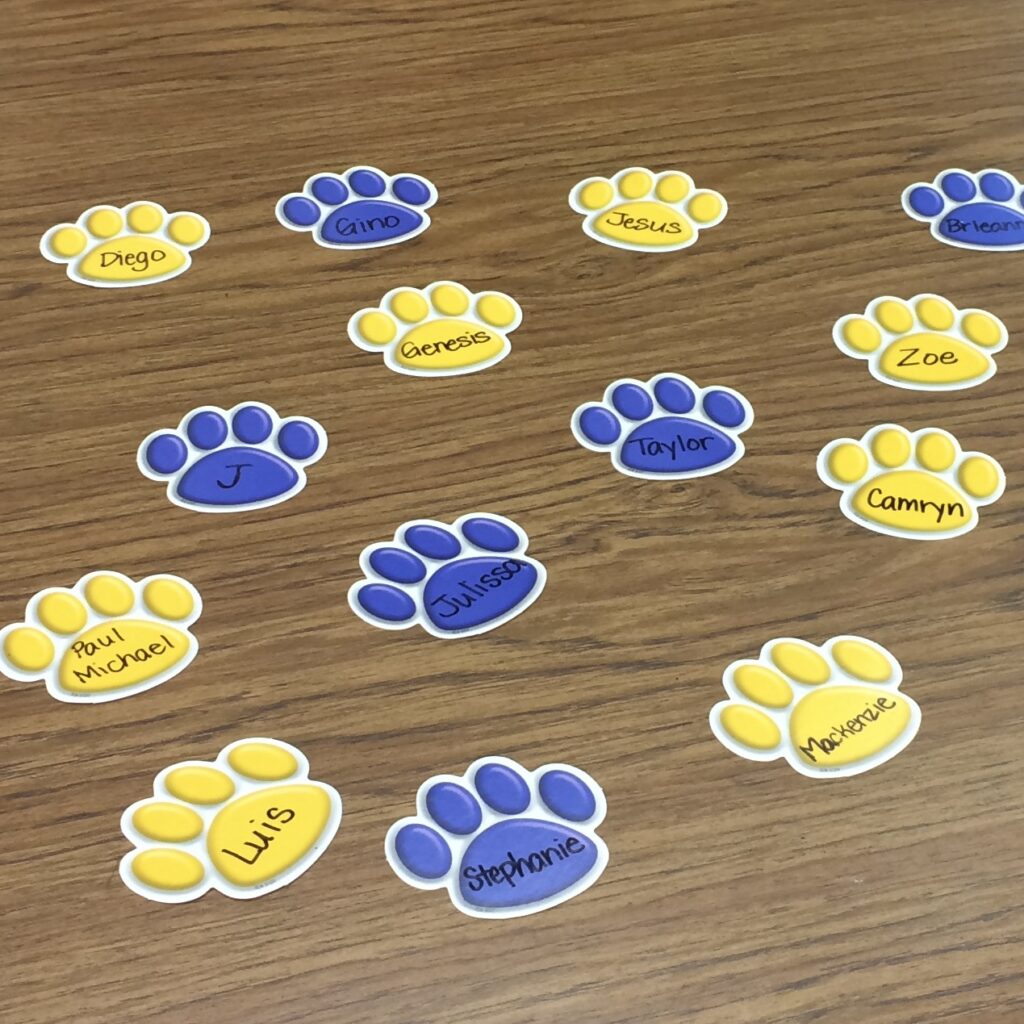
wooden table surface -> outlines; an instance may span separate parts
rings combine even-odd
[[[169,685],[99,706],[59,704],[40,685],[3,681],[2,1020],[110,1024],[524,1024],[530,1022],[737,1024],[966,1024],[1024,1021],[1024,821],[1021,607],[1024,257],[944,247],[899,210],[900,190],[947,167],[1024,169],[1024,26],[1018,4],[713,2],[311,3],[184,2],[170,5],[15,0],[4,8],[4,114],[0,624],[18,620],[33,593],[97,569],[185,575],[204,596],[198,660]],[[515,920],[479,921],[399,881],[382,856],[388,824],[411,811],[420,782],[489,754],[581,766],[606,789],[609,868],[593,889],[554,910]],[[119,880],[120,814],[174,760],[212,758],[229,741],[263,734],[295,743],[345,800],[339,836],[311,870],[288,887],[246,903],[212,892],[193,904],[165,906],[133,896]],[[826,782],[732,756],[707,727],[725,666],[785,634],[820,643],[839,632],[867,635],[893,651],[924,717],[918,739],[890,763],[856,778]],[[415,516],[448,520],[482,509],[520,522],[550,577],[530,611],[494,632],[461,642],[369,628],[345,604],[361,550]],[[892,539],[853,526],[814,471],[820,447],[884,421],[945,428],[1005,465],[1009,489],[971,534],[939,545]],[[180,510],[134,464],[139,440],[197,406],[252,400],[323,423],[331,444],[300,496],[273,509],[225,517]],[[629,480],[571,439],[569,415],[614,379],[670,370],[741,389],[757,411],[742,462],[719,475],[684,483]],[[833,321],[880,295],[926,292],[997,313],[1011,332],[995,378],[975,389],[942,395],[887,388],[831,343]],[[445,278],[511,293],[525,310],[509,359],[484,373],[447,379],[404,378],[346,340],[346,319],[393,287]],[[40,234],[92,205],[141,199],[206,215],[214,232],[186,275],[158,287],[118,291],[79,287],[37,253]],[[430,231],[407,244],[346,255],[278,226],[273,204],[316,171],[362,163],[427,175],[441,192]],[[658,256],[619,251],[588,240],[565,197],[577,180],[634,165],[682,169],[729,199],[729,217],[688,251]]]

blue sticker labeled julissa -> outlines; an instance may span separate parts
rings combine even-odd
[[[416,815],[396,822],[389,830],[384,850],[391,868],[409,885],[422,889],[446,889],[455,907],[474,917],[504,918],[522,916],[549,909],[585,891],[600,877],[608,862],[607,846],[595,832],[607,813],[603,791],[589,775],[566,764],[548,764],[531,773],[509,758],[493,756],[475,761],[463,776],[438,775],[419,787]]]
[[[1024,249],[1024,191],[1016,178],[1007,172],[988,168],[975,174],[961,169],[950,169],[939,174],[932,183],[915,183],[904,190],[901,202],[906,213],[913,218],[930,224],[932,235],[944,243],[965,249],[1010,251]]]
[[[608,386],[602,402],[582,405],[575,412],[570,426],[578,442],[591,450],[609,452],[615,469],[624,474],[645,479],[689,479],[718,472],[738,462],[745,450],[739,435],[753,423],[753,410],[742,394],[718,385],[702,389],[684,376],[668,373],[657,375],[645,383],[632,379],[620,379]]]
[[[410,239],[425,231],[431,224],[427,209],[437,203],[437,190],[429,180],[413,174],[387,175],[375,167],[352,167],[341,174],[326,172],[316,173],[307,180],[301,193],[291,193],[279,200],[276,209],[277,218],[284,227],[297,231],[310,231],[317,243],[328,248],[357,249],[385,246]]]
[[[305,468],[322,458],[328,444],[324,428],[314,420],[298,417],[282,420],[271,406],[249,401],[227,410],[210,406],[197,408],[188,413],[175,430],[159,430],[150,434],[138,448],[138,465],[143,474],[154,480],[166,481],[168,498],[181,507],[204,512],[227,512],[244,511],[270,506],[291,498],[306,486]]]
[[[451,526],[431,520],[416,520],[399,527],[393,542],[373,544],[364,549],[359,562],[366,578],[353,584],[348,593],[349,605],[364,621],[384,629],[404,629],[419,623],[430,634],[441,638],[464,637],[487,632],[521,614],[539,597],[547,580],[544,565],[525,555],[529,540],[516,523],[497,515],[473,513],[461,517]]]

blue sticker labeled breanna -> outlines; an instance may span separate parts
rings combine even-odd
[[[166,482],[168,498],[181,507],[204,512],[235,512],[267,507],[289,499],[302,490],[306,482],[305,468],[319,460],[327,449],[327,436],[322,426],[314,420],[297,416],[283,421],[272,407],[256,402],[247,402],[227,410],[211,406],[196,408],[184,417],[176,430],[159,430],[150,434],[138,448],[138,465],[144,476]]]
[[[514,522],[501,516],[475,513],[462,516],[451,526],[431,520],[416,520],[399,527],[394,542],[369,545],[362,553],[360,563],[366,578],[352,585],[348,594],[350,606],[364,621],[383,629],[404,629],[419,623],[430,634],[441,638],[464,637],[486,632],[520,615],[539,597],[547,580],[544,565],[525,555],[529,539]]]
[[[606,815],[604,792],[589,775],[567,764],[548,764],[530,773],[514,760],[494,756],[476,760],[463,776],[438,775],[419,787],[416,816],[397,821],[388,832],[384,851],[391,867],[407,884],[422,889],[446,888],[453,904],[468,916],[496,918],[523,916],[553,907],[587,890],[601,875],[608,863],[608,848],[595,831]]]
[[[939,174],[932,183],[916,183],[905,189],[902,195],[902,204],[906,213],[914,219],[930,224],[932,236],[947,244],[965,249],[1011,251],[1024,249],[1024,191],[1016,178],[1007,172],[995,169],[986,169],[975,174],[961,169],[950,169]]]
[[[739,435],[753,423],[754,413],[744,396],[728,387],[714,386],[702,389],[684,376],[669,373],[657,375],[645,383],[634,379],[619,379],[607,387],[602,403],[585,403],[576,410],[570,426],[579,443],[593,451],[609,451],[614,467],[623,474],[646,479],[689,479],[719,472],[739,461],[745,450]]]
[[[426,210],[437,202],[437,190],[430,181],[418,175],[406,174],[391,176],[376,168],[363,166],[352,168],[340,174],[322,172],[312,175],[305,183],[303,192],[286,195],[277,203],[276,212],[279,223],[292,230],[312,232],[314,240],[324,247],[342,249],[363,249],[394,244],[416,237],[430,226],[430,217]]]

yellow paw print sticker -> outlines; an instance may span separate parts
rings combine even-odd
[[[58,224],[43,235],[40,244],[41,254],[51,262],[65,264],[68,277],[78,283],[96,287],[119,288],[154,284],[175,278],[191,266],[191,252],[205,244],[211,234],[208,222],[198,214],[182,212],[169,215],[163,207],[153,202],[134,202],[124,207],[96,206],[84,212],[74,224]]]
[[[37,594],[28,604],[24,621],[0,629],[0,669],[11,678],[21,681],[43,680],[50,695],[65,702],[88,703],[116,700],[150,689],[178,675],[197,656],[198,642],[188,628],[199,616],[203,605],[196,589],[184,579],[168,575],[152,576],[137,582],[116,572],[102,571],[84,576],[73,589],[49,588]]]
[[[870,303],[864,313],[844,316],[834,325],[833,338],[838,348],[850,357],[867,360],[870,372],[878,380],[900,388],[925,391],[951,391],[977,386],[992,377],[998,369],[992,355],[1007,344],[1007,329],[998,318],[981,309],[959,310],[947,300],[935,294],[921,294],[907,301],[885,295]]]
[[[396,372],[417,376],[455,376],[480,371],[499,362],[509,354],[511,347],[508,337],[522,322],[522,310],[509,295],[491,291],[474,294],[457,282],[440,281],[423,290],[402,287],[391,290],[382,299],[379,307],[360,310],[349,319],[348,334],[354,344],[367,351],[383,352],[386,365]]]
[[[848,519],[868,529],[895,537],[925,540],[947,539],[969,532],[978,524],[978,506],[992,503],[1002,495],[1006,480],[1001,466],[989,456],[975,452],[963,452],[955,437],[942,429],[930,428],[911,433],[898,425],[884,424],[869,430],[859,441],[843,438],[828,444],[818,456],[817,469],[822,481],[843,492],[839,506]]]
[[[784,638],[771,641],[763,647],[757,660],[738,660],[729,666],[722,680],[729,699],[716,704],[710,714],[710,726],[717,739],[733,753],[752,761],[770,761],[782,757],[799,773],[814,777],[841,777],[863,773],[891,759],[908,745],[918,731],[921,716],[918,704],[898,690],[903,675],[896,659],[882,646],[859,636],[838,636],[819,648],[799,639]]]
[[[632,167],[618,173],[611,178],[591,177],[579,182],[569,194],[569,204],[574,211],[584,215],[583,231],[591,237],[607,245],[635,251],[674,251],[689,247],[697,241],[700,230],[717,225],[725,218],[728,208],[725,198],[717,192],[696,188],[691,177],[680,171],[667,171],[657,174],[644,168]]]
[[[160,903],[180,903],[196,899],[212,888],[234,898],[245,899],[267,894],[297,879],[321,856],[339,829],[342,813],[341,797],[333,787],[308,779],[309,765],[301,751],[274,739],[255,738],[236,742],[223,749],[215,762],[187,761],[166,768],[155,779],[153,796],[130,805],[121,817],[122,832],[136,848],[123,857],[119,868],[124,883],[137,894]]]

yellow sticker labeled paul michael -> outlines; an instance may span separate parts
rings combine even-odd
[[[214,762],[181,762],[161,771],[154,782],[154,795],[129,806],[121,817],[122,832],[136,848],[124,856],[119,867],[123,882],[137,894],[158,902],[179,903],[196,899],[212,888],[234,898],[248,899],[274,891],[299,877],[321,856],[336,834],[341,822],[342,802],[336,789],[308,778],[309,764],[300,750],[276,739],[255,738],[238,741],[223,749]]]
[[[196,657],[199,642],[189,630],[202,611],[202,601],[192,584],[178,576],[154,575],[137,582],[113,571],[98,571],[85,576],[72,588],[49,588],[37,594],[28,604],[24,621],[0,629],[0,671],[18,681],[43,680],[50,695],[65,702],[94,703],[120,699],[152,688],[177,676]]]
[[[473,293],[457,282],[439,281],[422,290],[406,287],[395,288],[384,296],[379,306],[358,311],[348,321],[348,334],[353,343],[364,350],[383,353],[385,364],[396,372],[416,376],[456,376],[483,370],[503,360],[512,349],[508,337],[522,322],[522,310],[512,298],[500,292]]]
[[[198,214],[186,212],[169,213],[159,204],[149,201],[139,201],[121,208],[101,205],[86,210],[74,224],[64,223],[54,226],[41,237],[40,251],[47,260],[66,265],[67,276],[75,282],[93,287],[122,288],[156,284],[178,276],[191,267],[191,253],[206,243],[211,235],[208,222]]]
[[[725,198],[713,190],[696,188],[691,177],[684,172],[672,170],[657,173],[641,167],[629,167],[609,178],[589,177],[578,183],[569,193],[569,206],[578,213],[584,215],[583,230],[587,235],[606,245],[641,252],[666,252],[687,248],[697,241],[701,230],[715,226],[725,218],[728,208]]]
[[[830,486],[843,492],[839,506],[848,519],[874,532],[907,539],[940,540],[960,536],[978,525],[978,507],[998,500],[1005,487],[1005,477],[1000,464],[986,454],[963,451],[953,434],[937,428],[926,428],[912,433],[895,424],[883,424],[869,430],[859,441],[842,437],[821,450],[816,464],[820,478]]]
[[[958,309],[942,296],[921,293],[908,301],[885,295],[870,303],[863,314],[850,314],[839,319],[833,330],[835,345],[848,356],[867,361],[870,372],[876,379],[899,388],[923,391],[954,391],[977,386],[992,377],[997,369],[993,354],[1007,346],[1006,326],[992,314],[980,309]]]
[[[765,644],[756,660],[739,660],[728,666],[722,681],[729,698],[715,705],[710,714],[710,726],[717,739],[732,752],[751,761],[768,761],[783,757],[795,771],[810,777],[841,777],[863,773],[889,760],[906,747],[918,731],[921,716],[918,704],[898,690],[903,676],[899,663],[885,648],[860,636],[837,636],[819,648],[799,639],[781,638]]]

